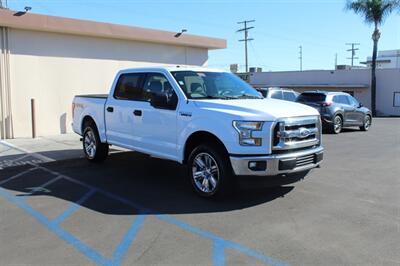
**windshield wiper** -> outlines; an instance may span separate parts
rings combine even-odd
[[[264,99],[260,97],[255,95],[247,94],[243,94],[241,95],[237,98],[248,99]]]
[[[220,99],[227,100],[234,99],[238,99],[238,97],[234,96],[221,96],[223,95],[219,96],[208,95],[200,98],[196,98],[199,99]]]

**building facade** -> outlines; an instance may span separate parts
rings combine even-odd
[[[400,49],[396,50],[391,50],[379,51],[377,57],[376,64],[377,69],[400,68]],[[363,64],[367,65],[367,67],[371,67],[372,63],[372,57],[368,57],[366,61],[367,62],[360,62]]]
[[[221,49],[226,48],[226,41],[222,39],[183,34],[179,38],[175,37],[176,33],[142,28],[40,15],[4,10],[0,10],[0,39],[1,43],[0,68],[0,138],[30,137],[32,133],[31,104],[31,99],[34,99],[36,113],[35,117],[37,136],[44,136],[70,132],[71,114],[71,103],[74,95],[90,93],[107,93],[116,73],[120,69],[138,66],[161,65],[184,65],[207,66],[209,49]]]
[[[310,90],[343,91],[349,93],[355,97],[367,107],[370,108],[371,104],[371,93],[370,89],[371,73],[371,69],[346,69],[342,70],[321,70],[299,71],[275,72],[257,72],[245,74],[250,84],[255,87],[282,87],[291,88],[299,92]],[[376,107],[378,116],[400,116],[400,68],[390,68],[386,69],[377,69],[377,86]]]

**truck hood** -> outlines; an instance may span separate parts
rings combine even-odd
[[[272,99],[249,99],[227,100],[215,99],[217,100],[198,100],[194,101],[196,106],[201,109],[217,112],[221,112],[242,118],[247,120],[251,119],[263,121],[275,121],[276,119],[290,117],[306,116],[319,115],[318,111],[311,107],[301,104],[287,101]]]

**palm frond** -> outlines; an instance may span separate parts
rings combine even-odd
[[[352,0],[354,1],[348,0],[346,4],[346,9],[351,10],[358,14],[362,16],[367,24],[376,24],[378,25],[383,23],[385,19],[389,16],[389,14],[396,10],[400,10],[400,0]]]

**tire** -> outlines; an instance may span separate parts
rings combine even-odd
[[[108,156],[109,148],[108,144],[104,143],[101,143],[97,128],[93,122],[90,122],[85,125],[82,144],[83,144],[83,149],[86,159],[91,162],[100,162],[104,161],[107,157]]]
[[[227,195],[228,194],[233,191],[233,177],[231,168],[227,154],[221,149],[214,148],[207,145],[198,145],[190,154],[188,160],[188,174],[195,192],[202,197],[207,198],[215,198]]]
[[[329,132],[333,134],[339,134],[341,132],[343,125],[343,121],[341,117],[342,116],[336,115],[335,116],[333,120],[333,123],[330,125]]]
[[[363,131],[368,131],[371,125],[372,121],[372,119],[370,115],[366,115],[364,118],[364,121],[362,126],[360,126],[360,130]]]

